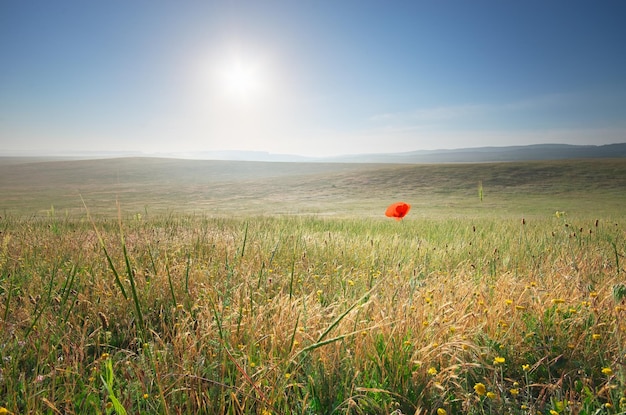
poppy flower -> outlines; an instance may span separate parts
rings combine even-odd
[[[400,220],[406,216],[409,211],[411,206],[409,204],[402,202],[398,202],[389,206],[386,210],[385,215],[388,217],[392,217],[396,219],[396,220]]]

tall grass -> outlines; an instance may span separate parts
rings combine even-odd
[[[401,223],[375,219],[340,219],[308,217],[246,217],[240,219],[168,214],[105,219],[4,217],[0,237],[0,405],[13,413],[129,413],[303,414],[528,413],[623,413],[626,409],[626,313],[623,260],[626,247],[623,219],[566,215],[526,218],[442,217],[429,220],[409,218]]]

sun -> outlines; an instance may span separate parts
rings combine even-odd
[[[223,81],[226,91],[236,97],[241,98],[250,97],[256,93],[260,86],[260,80],[259,76],[251,66],[247,66],[240,62],[232,62],[223,74]]]
[[[266,92],[268,84],[267,76],[264,72],[263,66],[252,58],[246,59],[242,57],[231,57],[219,66],[217,73],[217,84],[224,98],[236,104],[249,105],[258,101]]]

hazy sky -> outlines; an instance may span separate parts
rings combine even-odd
[[[626,0],[421,1],[221,1],[110,0],[104,1],[4,0],[0,2],[0,155],[20,151],[104,151],[184,152],[214,150],[251,150],[308,155],[325,155],[543,143],[598,144],[626,142]]]

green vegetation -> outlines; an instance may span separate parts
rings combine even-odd
[[[270,414],[488,414],[617,414],[626,412],[626,318],[624,185],[626,163],[621,160],[479,165],[388,166],[359,165],[296,173],[298,166],[279,166],[291,172],[270,177],[259,173],[204,182],[213,192],[212,208],[202,213],[198,197],[174,177],[169,185],[143,171],[137,159],[124,165],[136,167],[136,176],[118,196],[119,211],[113,196],[120,187],[102,185],[94,172],[93,183],[75,191],[86,200],[81,210],[69,194],[66,161],[49,164],[40,192],[25,201],[20,197],[37,183],[24,174],[2,181],[4,215],[0,221],[0,408],[13,413]],[[385,204],[400,199],[414,205],[406,219],[399,222],[383,217]],[[49,188],[54,183],[70,199],[59,203]],[[163,198],[152,212],[153,196],[161,191]],[[483,202],[475,190],[482,180]],[[268,200],[282,207],[276,213]]]

